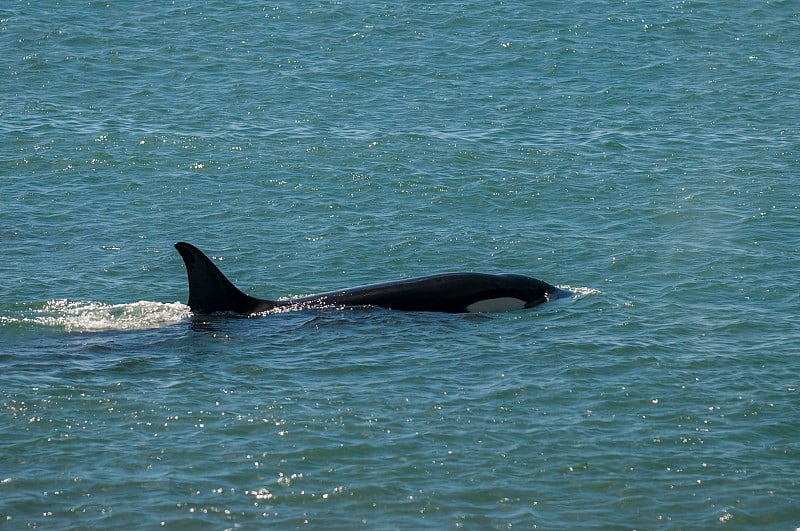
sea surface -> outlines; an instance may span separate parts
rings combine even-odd
[[[9,529],[254,529],[261,528],[364,529],[800,529],[800,4],[792,1],[619,0],[434,2],[185,0],[27,2],[7,0],[0,7],[0,525]],[[256,297],[279,298],[449,271],[527,274],[573,291],[573,296],[515,313],[461,315],[354,309],[308,310],[249,318],[191,316],[185,268],[172,244],[188,240],[208,253],[235,284]]]

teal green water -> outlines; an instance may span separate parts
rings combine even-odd
[[[379,3],[353,2],[65,2],[45,6],[7,1],[0,9],[0,518],[8,528],[445,528],[794,529],[800,527],[800,374],[798,266],[800,255],[800,15],[794,2],[643,1]],[[524,273],[574,290],[576,296],[517,313],[463,316],[366,310],[299,312],[249,319],[190,317],[184,267],[172,244],[184,239],[206,250],[237,285],[260,297],[281,297],[448,271]]]

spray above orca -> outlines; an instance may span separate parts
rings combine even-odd
[[[189,285],[188,304],[193,313],[204,314],[230,312],[246,316],[273,311],[334,307],[378,307],[391,310],[458,313],[501,312],[531,308],[547,301],[568,295],[568,292],[535,278],[517,274],[448,273],[350,288],[303,297],[275,300],[259,299],[246,294],[233,285],[206,255],[191,244],[180,242],[174,245],[185,262]]]

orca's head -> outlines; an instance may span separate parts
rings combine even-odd
[[[525,301],[525,308],[530,308],[542,303],[568,296],[569,292],[538,279],[522,275],[508,274],[503,276],[513,285],[514,296]]]

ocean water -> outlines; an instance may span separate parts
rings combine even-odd
[[[2,3],[0,13],[0,526],[19,529],[134,528],[499,529],[503,528],[726,529],[800,529],[800,301],[797,276],[800,253],[800,8],[789,1],[365,2],[177,1]],[[188,310],[185,269],[172,244],[188,240],[208,252],[234,283],[257,297],[281,297],[448,271],[514,272],[572,289],[574,296],[520,312],[480,315],[408,313],[371,309],[301,311],[255,318],[193,317]]]

